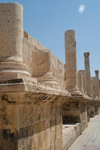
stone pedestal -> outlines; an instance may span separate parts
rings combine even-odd
[[[29,72],[28,74],[28,69],[26,65],[22,63],[22,49],[23,31],[23,9],[22,5],[15,3],[1,3],[0,6],[0,44],[1,42],[0,47],[0,80],[12,79],[14,75],[12,74],[14,73],[19,74],[17,73],[23,74],[27,76],[30,76]]]
[[[90,68],[89,55],[91,53],[87,52],[85,53],[84,54],[85,65],[86,77],[86,83],[87,95],[91,97],[91,79]]]
[[[92,103],[90,105],[90,117],[94,117],[95,115],[95,105],[96,104]]]
[[[77,66],[76,51],[76,40],[75,31],[73,30],[69,30],[65,32],[65,50],[66,66],[66,90],[67,90],[73,95],[79,95],[81,94],[78,88],[77,83]]]
[[[99,113],[99,105],[98,101],[95,105],[95,115],[98,115]]]
[[[39,50],[34,50],[32,56],[32,63],[33,77],[35,77],[38,81],[39,82],[43,84],[58,88],[61,88],[57,86],[59,85],[58,84],[55,77],[52,75],[52,50],[41,50],[43,51]]]
[[[90,119],[90,103],[87,103],[87,120],[89,123]]]
[[[99,70],[95,70],[96,80],[96,94],[99,99]]]

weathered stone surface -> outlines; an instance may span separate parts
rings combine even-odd
[[[79,88],[78,90],[77,83],[77,66],[76,61],[77,63],[76,56],[76,40],[75,31],[73,30],[69,30],[65,32],[65,49],[66,65],[66,90],[67,90],[73,95],[80,95]]]
[[[58,59],[53,53],[52,55],[52,75],[55,77],[58,84],[61,88],[62,89],[66,90],[65,89],[65,70],[66,72],[65,68],[65,64]]]
[[[91,81],[92,89],[92,97],[95,98],[96,98],[96,78],[94,77],[92,77],[92,83]]]
[[[95,104],[91,103],[90,106],[90,117],[94,117],[95,115]]]
[[[1,41],[0,48],[0,60],[3,61],[22,61],[22,48],[23,32],[23,27],[22,29],[23,23],[23,9],[22,5],[15,3],[10,3],[4,4],[6,3],[1,3],[0,6],[0,34],[1,32],[0,37],[0,43]]]
[[[90,119],[90,103],[87,103],[87,120],[89,123]]]
[[[81,71],[79,70],[77,74],[78,82],[78,86],[79,90],[83,93],[82,94],[84,93],[83,88],[83,75]]]
[[[63,148],[64,150],[68,149],[68,148],[74,141],[81,133],[81,127],[80,123],[76,123],[78,124],[70,124],[66,125],[68,124],[64,125],[63,126],[63,130],[62,128],[63,136]]]
[[[87,112],[87,104],[83,103],[81,103],[80,106],[81,111],[80,115],[81,129],[81,134],[83,132],[88,125]]]
[[[1,3],[0,6],[0,34],[0,42],[1,40],[0,49],[0,76],[2,76],[2,79],[12,79],[12,75],[13,73],[16,74],[20,73],[24,74],[28,76],[30,76],[29,72],[28,74],[28,69],[26,65],[22,63],[22,49],[23,31],[23,9],[22,5],[21,5],[17,3],[10,3],[4,4],[6,3]]]

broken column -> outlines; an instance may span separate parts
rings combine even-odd
[[[4,79],[8,79],[17,78],[18,73],[23,74],[29,76],[31,75],[28,73],[28,69],[26,65],[22,63],[22,49],[23,31],[23,6],[17,3],[1,3],[0,6],[0,80]]]
[[[73,30],[69,30],[65,32],[65,50],[66,66],[66,90],[67,90],[73,95],[79,95],[81,94],[78,88],[77,83],[77,66],[76,51],[76,40],[75,31]]]
[[[89,55],[91,53],[87,52],[85,53],[84,54],[85,65],[86,77],[86,83],[87,95],[91,97],[91,79],[90,68]]]
[[[95,70],[96,80],[96,95],[98,99],[99,97],[99,70]]]

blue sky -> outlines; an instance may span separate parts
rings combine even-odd
[[[94,70],[99,70],[100,66],[100,0],[11,0],[11,2],[17,2],[23,5],[24,9],[24,13],[23,28],[37,40],[43,45],[47,48],[52,50],[54,55],[56,55],[61,61],[65,63],[65,59],[64,40],[64,32],[71,29],[76,31],[77,49],[77,69],[79,70],[84,69],[84,58],[83,53],[86,52],[90,52],[90,56],[91,74],[93,76],[95,76]],[[85,7],[83,13],[79,13],[78,9],[82,3]],[[0,0],[0,3],[4,3],[9,2],[9,0]]]

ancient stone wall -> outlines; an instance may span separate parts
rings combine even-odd
[[[32,65],[32,51],[37,50],[46,50],[46,48],[42,45],[29,34],[25,31],[23,29],[23,44],[22,51],[23,49],[22,54],[24,63],[28,66],[29,73],[32,75],[33,74]],[[36,60],[39,61],[39,60],[40,59]]]
[[[42,150],[42,149],[46,150],[50,150],[51,146],[52,148],[53,149],[60,150],[62,149],[61,145],[62,141],[62,121],[61,110],[61,106],[56,104],[52,104],[45,103],[41,104],[30,104],[26,105],[24,104],[19,106],[19,123],[20,121],[19,128],[19,141],[18,143],[19,149],[23,149],[27,150],[31,149],[35,150],[36,149]]]
[[[35,150],[39,149],[40,150],[51,150],[49,149],[56,150],[61,150],[63,146],[62,143],[63,143],[62,138],[62,105],[56,102],[53,102],[51,98],[48,100],[52,102],[47,102],[44,96],[45,101],[43,102],[44,101],[39,102],[39,95],[34,94],[34,97],[32,93],[29,94],[27,93],[24,98],[22,93],[18,94],[16,94],[16,98],[13,93],[9,94],[5,93],[7,94],[1,94],[0,97],[0,102],[1,106],[0,113],[1,118],[0,119],[0,138],[1,136],[0,145],[0,149],[3,150],[31,150],[29,149]],[[37,98],[38,103],[34,102],[35,98]],[[31,102],[30,100],[31,97]]]

